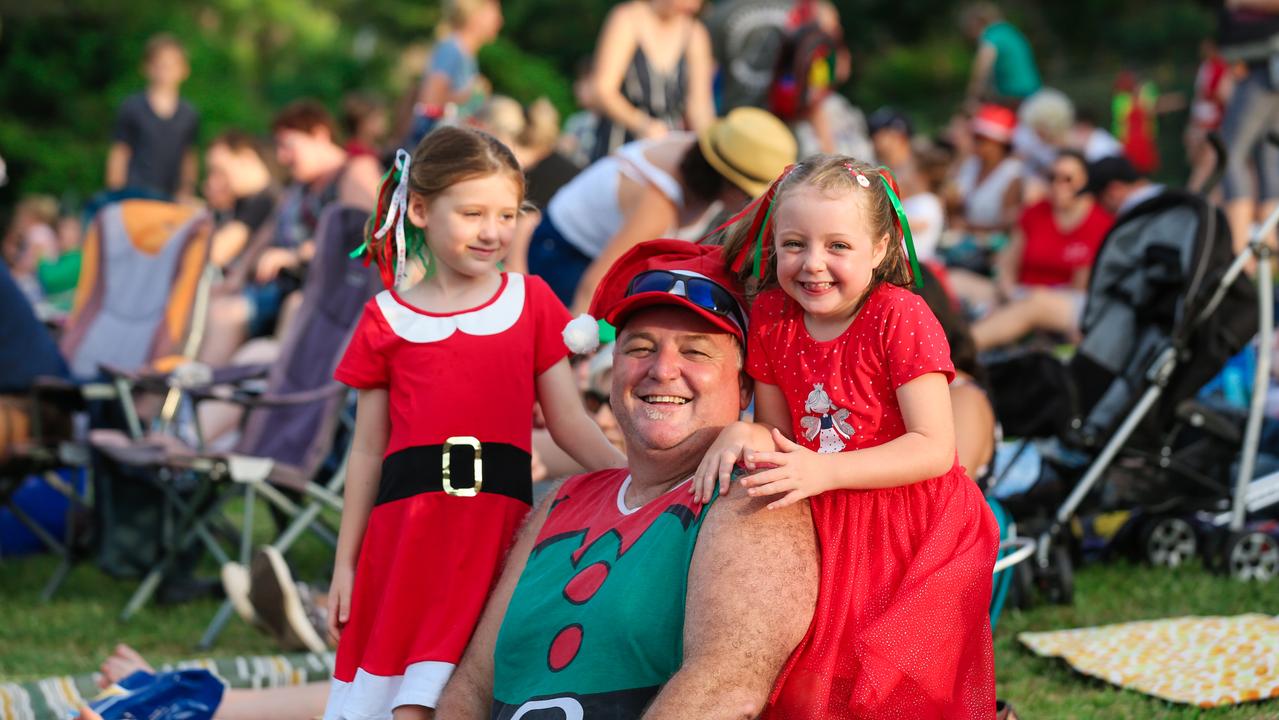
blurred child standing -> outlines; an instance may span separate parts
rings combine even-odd
[[[106,167],[106,185],[109,190],[138,190],[179,199],[188,199],[194,197],[197,169],[195,150],[199,117],[194,107],[180,96],[180,87],[190,74],[186,51],[176,38],[164,33],[151,38],[145,47],[143,69],[148,84],[144,91],[126,98],[119,109]]]

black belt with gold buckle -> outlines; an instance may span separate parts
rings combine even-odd
[[[443,492],[456,497],[473,497],[481,493],[504,495],[532,505],[531,458],[528,452],[509,444],[490,442],[481,443],[477,438],[469,437],[450,437],[443,445],[415,446],[398,451],[384,459],[376,505],[428,492]]]

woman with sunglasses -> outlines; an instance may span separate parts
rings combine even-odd
[[[973,337],[980,351],[1006,345],[1032,331],[1045,330],[1076,340],[1093,258],[1115,219],[1101,207],[1091,195],[1082,193],[1088,178],[1083,154],[1073,151],[1062,151],[1053,164],[1047,198],[1027,208],[1022,215],[1009,245],[997,259],[994,285],[995,297],[1002,304],[973,326]]]

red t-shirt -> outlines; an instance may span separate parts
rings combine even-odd
[[[406,304],[392,291],[383,291],[368,302],[335,376],[338,381],[355,388],[389,388],[390,429],[386,455],[414,446],[443,444],[450,436],[473,436],[484,442],[501,442],[530,451],[535,378],[569,353],[561,335],[570,315],[541,277],[504,272],[500,288],[490,300],[471,310],[444,314],[429,313]]]
[[[761,294],[752,305],[747,358],[747,371],[756,381],[777,385],[786,397],[796,442],[819,452],[836,452],[877,446],[903,435],[906,429],[896,395],[897,388],[926,373],[941,372],[950,380],[955,376],[948,343],[938,320],[920,297],[905,289],[885,283],[875,288],[850,326],[838,337],[822,343],[812,338],[804,325],[802,308],[778,288]]]
[[[1082,222],[1070,232],[1063,232],[1056,224],[1049,201],[1044,200],[1024,210],[1019,222],[1025,241],[1018,280],[1021,285],[1054,286],[1070,285],[1078,268],[1090,267],[1103,239],[1113,223],[1113,217],[1096,203]]]

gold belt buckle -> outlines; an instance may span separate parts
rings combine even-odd
[[[445,492],[451,496],[460,497],[474,497],[482,490],[482,456],[481,443],[477,438],[469,436],[454,436],[446,439],[442,453],[442,485]],[[450,457],[452,448],[459,445],[474,448],[474,483],[472,487],[454,488],[451,483]]]

